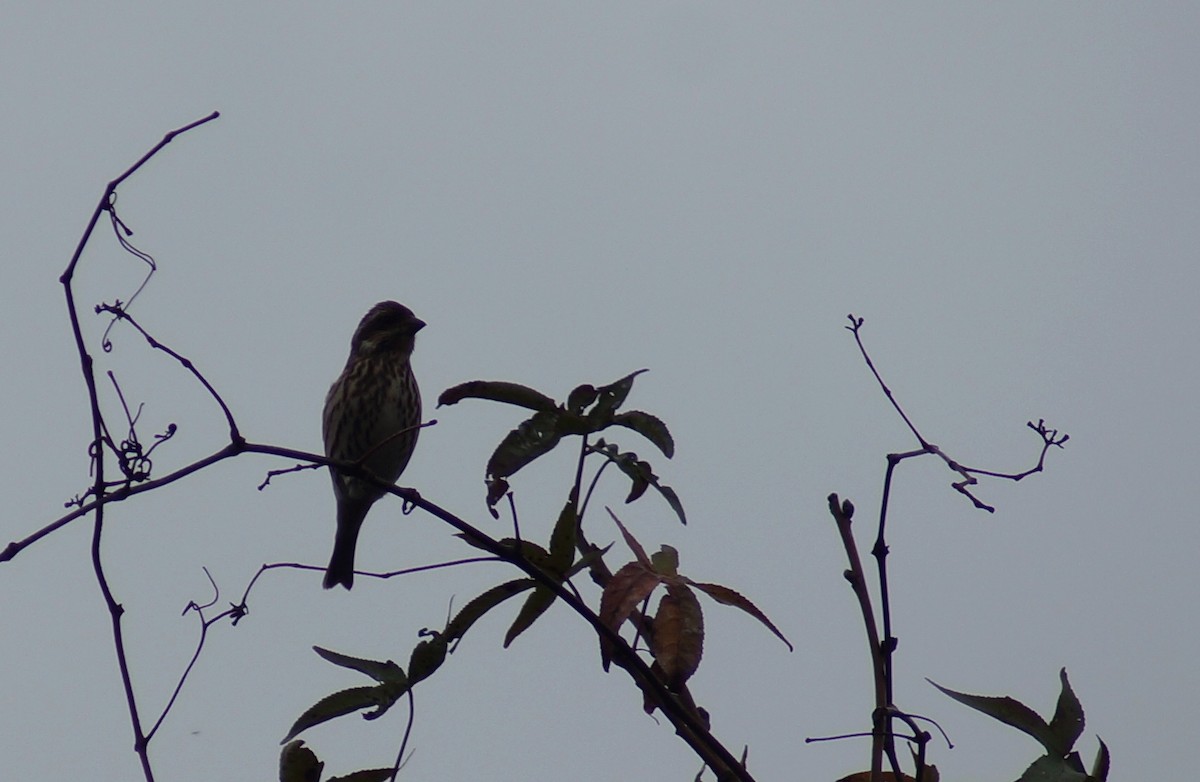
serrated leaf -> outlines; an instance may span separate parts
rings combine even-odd
[[[640,434],[657,447],[668,459],[673,457],[675,448],[672,436],[664,422],[655,416],[642,411],[626,411],[613,416],[613,424],[628,428]]]
[[[757,619],[782,641],[788,647],[790,651],[794,651],[794,647],[764,613],[747,598],[735,590],[719,584],[696,582],[690,579],[685,579],[687,583],[699,589],[719,603],[732,606],[740,609]]]
[[[397,664],[390,660],[380,661],[354,657],[320,647],[314,645],[313,650],[324,659],[336,665],[362,673],[381,683],[405,683],[405,673]]]
[[[1036,739],[1050,753],[1062,759],[1062,753],[1057,753],[1058,740],[1042,717],[1019,701],[1007,696],[1000,697],[972,695],[951,690],[927,679],[927,681],[948,696],[995,719],[1012,726]]]
[[[382,768],[356,771],[344,776],[331,777],[325,782],[384,782],[392,778],[393,772],[393,768]]]
[[[539,544],[526,540],[517,540],[513,538],[505,538],[498,541],[511,550],[517,551],[521,557],[540,568],[546,569],[550,560],[550,553]]]
[[[1107,746],[1098,736],[1099,748],[1091,770],[1091,777],[1100,782],[1107,782],[1110,766],[1110,755]]]
[[[453,618],[447,625],[444,636],[449,644],[463,637],[468,629],[480,618],[493,608],[508,599],[535,586],[536,582],[532,579],[524,578],[509,581],[488,589],[467,603]]]
[[[287,742],[281,751],[279,773],[280,782],[320,782],[320,776],[324,765],[311,750],[304,746],[304,742],[298,739]]]
[[[507,434],[492,454],[486,467],[488,479],[507,478],[532,461],[552,450],[561,439],[562,435],[557,427],[559,415],[558,411],[542,411],[536,413]]]
[[[509,404],[537,411],[553,411],[557,406],[553,399],[538,391],[523,385],[506,381],[488,381],[476,380],[459,384],[443,391],[438,398],[438,407],[453,405],[467,398],[476,398]]]
[[[603,548],[594,547],[573,563],[566,573],[566,577],[570,578],[578,573],[588,569],[599,560],[602,560],[604,555],[615,545],[611,543]]]
[[[329,720],[369,708],[375,708],[374,716],[381,716],[395,701],[383,697],[383,688],[379,686],[366,686],[346,689],[324,697],[302,714],[293,725],[281,743],[286,743],[304,730]]]
[[[527,598],[516,618],[506,633],[503,645],[506,649],[513,640],[532,625],[553,603],[557,596],[554,592],[543,586],[538,586]]]
[[[599,619],[614,632],[619,631],[621,625],[638,605],[646,599],[661,580],[660,576],[637,562],[630,562],[616,570],[602,594]]]
[[[661,600],[655,617],[651,648],[653,654],[671,688],[677,690],[697,671],[703,652],[704,630],[702,609],[694,593],[685,584],[670,584]]]
[[[640,543],[625,527],[611,509],[606,507],[606,510],[617,525],[627,545],[634,555],[638,563],[647,569],[653,569],[652,561]]]
[[[1063,758],[1052,755],[1045,755],[1033,762],[1016,782],[1086,782],[1087,776],[1082,772],[1072,769]]]
[[[660,581],[660,577],[646,566],[638,562],[629,562],[616,571],[602,593],[599,614],[599,619],[615,633],[638,605],[649,596]],[[602,636],[600,641],[602,662],[604,669],[608,669],[611,652],[610,644]]]
[[[549,557],[549,553],[540,545],[528,540],[520,540],[510,537],[506,537],[495,542],[511,553],[515,553],[529,561],[544,567]],[[459,538],[469,545],[490,554],[491,550],[464,533],[455,533],[455,537]]]
[[[1064,755],[1071,751],[1085,727],[1085,717],[1083,709],[1069,682],[1066,668],[1060,670],[1061,689],[1055,712],[1049,724],[1050,731],[1057,739],[1057,754]]]

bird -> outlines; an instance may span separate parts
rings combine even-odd
[[[382,481],[394,483],[405,469],[415,449],[421,421],[421,395],[410,365],[416,334],[426,325],[409,308],[392,300],[375,304],[361,320],[352,336],[348,361],[326,396],[322,424],[325,454],[330,459],[357,463]],[[322,583],[326,590],[340,584],[348,590],[353,586],[355,549],[361,526],[372,505],[387,492],[363,478],[346,475],[330,467],[337,510],[337,524],[333,552]]]

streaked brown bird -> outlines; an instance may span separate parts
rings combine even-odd
[[[417,441],[421,416],[421,403],[418,385],[409,365],[417,332],[426,325],[408,308],[391,300],[377,303],[362,319],[352,337],[348,362],[327,394],[323,415],[323,434],[326,457],[360,464],[363,468],[384,481],[395,482],[408,464]],[[322,584],[328,589],[339,583],[349,589],[353,586],[355,548],[360,529],[370,508],[386,492],[369,482],[331,470],[337,509],[337,527],[333,553]]]

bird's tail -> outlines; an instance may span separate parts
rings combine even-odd
[[[323,585],[326,590],[336,585],[342,585],[348,590],[353,587],[355,553],[358,536],[369,505],[361,507],[355,502],[339,502],[336,534],[332,555],[324,577]]]

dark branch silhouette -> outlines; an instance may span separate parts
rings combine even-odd
[[[1043,419],[1026,424],[1043,439],[1036,465],[1023,471],[1008,473],[963,466],[927,439],[905,411],[875,365],[862,339],[864,319],[850,314],[847,329],[852,333],[864,361],[891,405],[917,440],[921,448],[887,455],[877,533],[871,552],[876,561],[879,589],[879,627],[863,567],[852,531],[853,504],[833,493],[829,497],[829,506],[850,563],[845,575],[858,599],[868,639],[875,685],[875,705],[872,715],[872,780],[881,779],[883,757],[887,757],[893,774],[899,778],[901,770],[894,740],[897,736],[891,726],[893,720],[900,720],[912,729],[913,735],[904,738],[916,746],[916,781],[921,782],[925,774],[925,749],[930,736],[916,727],[914,717],[894,705],[894,654],[899,642],[893,631],[887,563],[889,548],[886,542],[886,528],[892,484],[896,468],[902,461],[927,455],[936,455],[961,479],[951,483],[952,488],[967,497],[976,508],[990,512],[996,509],[980,500],[969,488],[977,485],[979,476],[1016,481],[1043,470],[1046,454],[1051,447],[1063,447],[1070,437],[1047,427]]]
[[[210,616],[222,592],[205,568],[214,595],[205,603],[190,602],[183,613],[194,612],[200,622],[197,643],[163,708],[147,731],[137,702],[122,627],[124,609],[110,587],[100,553],[107,508],[177,482],[218,463],[245,454],[262,454],[293,462],[294,466],[270,470],[258,487],[262,491],[277,477],[324,467],[368,482],[401,500],[404,514],[416,509],[456,530],[464,541],[488,554],[384,572],[362,572],[363,576],[384,579],[483,562],[505,562],[526,576],[497,586],[499,600],[532,589],[527,609],[542,594],[565,604],[590,625],[600,641],[605,670],[611,661],[626,672],[643,696],[648,714],[660,709],[686,743],[719,780],[752,780],[744,752],[736,757],[711,733],[707,712],[695,702],[683,676],[668,676],[658,660],[648,664],[642,653],[654,650],[669,622],[649,614],[650,591],[637,594],[614,624],[588,605],[571,579],[584,570],[606,592],[623,573],[641,574],[652,589],[661,579],[676,612],[692,585],[720,602],[747,610],[787,643],[781,632],[750,601],[727,587],[691,580],[676,573],[673,565],[659,567],[609,510],[636,559],[614,574],[602,557],[607,551],[587,541],[582,525],[600,476],[613,464],[634,483],[627,501],[631,502],[652,486],[686,524],[680,500],[637,455],[590,435],[613,424],[639,433],[670,459],[675,445],[662,421],[642,411],[617,412],[639,370],[608,386],[579,385],[563,404],[515,383],[472,381],[443,393],[446,405],[473,396],[535,410],[534,417],[512,431],[489,463],[489,512],[502,496],[508,500],[515,538],[498,540],[414,490],[383,481],[364,467],[365,458],[350,463],[278,445],[247,441],[224,398],[187,356],[157,340],[128,310],[158,267],[154,258],[128,241],[132,232],[116,212],[117,188],[176,137],[218,118],[217,112],[172,131],[106,187],[61,278],[91,415],[91,486],[65,503],[69,512],[0,550],[0,564],[77,519],[92,517],[91,562],[106,607],[137,753],[146,782],[154,782],[148,748],[179,698],[204,649],[210,628],[227,619],[234,626],[249,614],[250,593],[266,572],[284,568],[323,572],[324,567],[292,562],[263,564],[250,579],[238,601]],[[177,434],[175,423],[144,444],[137,431],[142,406],[131,409],[114,373],[107,373],[125,419],[119,431],[110,427],[101,410],[94,358],[84,339],[73,283],[78,264],[101,216],[107,213],[119,246],[149,267],[146,276],[128,300],[98,304],[93,312],[112,316],[100,343],[106,353],[113,348],[108,334],[121,323],[128,324],[154,349],[170,357],[206,391],[228,424],[228,443],[210,454],[156,478],[151,454]],[[878,372],[862,340],[863,319],[851,315],[849,327],[865,362],[894,409],[918,441],[918,449],[888,455],[876,538],[871,551],[878,568],[879,609],[877,614],[852,528],[854,505],[832,493],[827,500],[850,564],[844,574],[857,597],[870,648],[875,703],[870,734],[872,741],[871,780],[881,780],[885,756],[896,779],[902,777],[897,738],[914,748],[915,780],[926,780],[929,733],[918,728],[918,717],[894,705],[894,654],[897,644],[892,625],[887,569],[886,523],[893,475],[901,461],[929,454],[939,457],[957,477],[950,485],[981,510],[995,511],[973,493],[981,477],[1018,481],[1042,470],[1050,447],[1062,447],[1069,438],[1039,420],[1027,424],[1043,441],[1036,464],[1024,471],[1007,473],[962,465],[924,437]],[[548,550],[521,537],[516,501],[506,478],[566,437],[579,435],[581,440],[571,490]],[[475,617],[464,611],[448,621],[445,634],[430,630],[422,644],[446,654],[449,635],[455,645]],[[391,771],[393,780],[403,764],[415,713],[413,685],[437,668],[441,660],[418,676],[409,664],[409,715]],[[600,457],[599,468],[585,481],[585,459]],[[121,477],[110,478],[107,466],[110,453]],[[631,642],[619,633],[627,620],[634,630]]]

